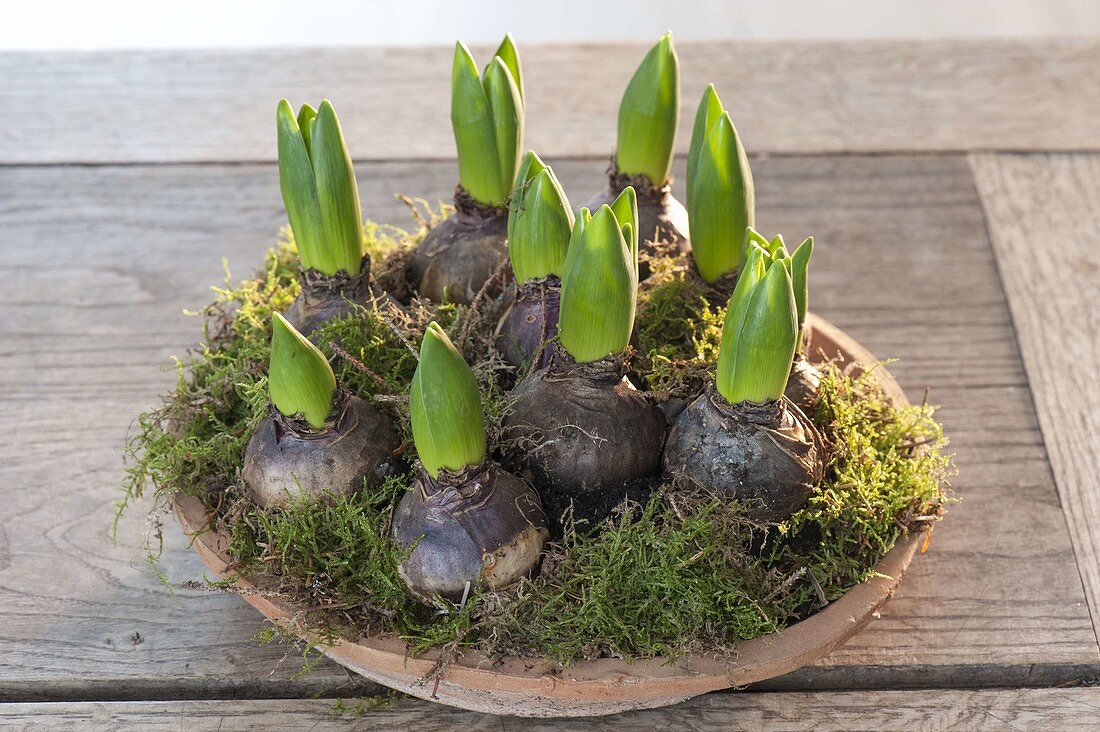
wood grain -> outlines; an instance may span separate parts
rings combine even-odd
[[[153,578],[140,557],[141,506],[125,518],[117,547],[107,534],[122,466],[118,452],[133,414],[152,404],[175,377],[158,369],[195,340],[197,323],[180,313],[209,300],[208,285],[222,278],[222,256],[239,276],[253,269],[283,220],[275,169],[265,165],[0,168],[0,268],[8,284],[0,293],[0,490],[5,504],[0,519],[0,699],[15,700],[309,696],[360,693],[355,681],[330,663],[294,680],[301,663],[282,646],[256,647],[250,640],[260,617],[239,598],[186,591],[173,596]],[[813,232],[819,243],[812,268],[811,306],[878,354],[902,358],[890,368],[915,400],[929,385],[959,457],[958,493],[961,498],[878,621],[821,664],[771,682],[770,688],[862,688],[886,686],[1037,685],[1099,675],[1100,657],[979,205],[965,158],[952,156],[779,157],[755,161],[762,230],[781,230],[791,239]],[[390,223],[408,220],[392,191],[446,198],[454,180],[454,163],[360,165],[366,215]],[[163,566],[173,583],[201,576],[201,566],[174,524],[167,525]],[[582,200],[601,185],[602,162],[561,161],[556,168],[573,200]]]
[[[193,732],[230,728],[241,731],[278,729],[288,731],[387,730],[417,732],[434,732],[461,728],[469,731],[546,732],[584,728],[594,732],[647,729],[677,729],[770,732],[850,732],[892,730],[976,732],[1034,729],[1092,732],[1100,704],[1100,688],[989,690],[977,691],[951,690],[809,693],[722,693],[708,695],[668,708],[594,719],[544,720],[489,716],[404,699],[363,712],[342,711],[333,700],[175,701],[171,702],[14,704],[0,705],[0,723],[5,729],[68,730],[75,728],[95,732],[179,730],[182,723]],[[345,699],[341,708],[352,711],[365,700]]]
[[[339,111],[354,157],[368,159],[453,158],[454,148],[449,122],[450,47],[425,48],[41,53],[0,53],[0,119],[29,121],[5,126],[0,135],[0,163],[267,161],[274,159],[274,108],[283,95],[296,103],[330,97]],[[694,111],[706,83],[715,81],[750,151],[761,153],[1096,149],[1095,119],[1100,118],[1100,39],[1068,39],[901,42],[891,41],[694,42],[677,44],[682,64],[683,112],[677,150],[685,152]],[[647,44],[522,45],[528,93],[527,145],[545,156],[609,156],[613,148],[616,114],[622,92]],[[482,63],[492,50],[474,49]]]
[[[985,155],[970,158],[982,198],[1030,384],[1095,627],[1100,638],[1100,387],[1096,372],[1100,362],[1100,262],[1100,157],[1093,155]]]

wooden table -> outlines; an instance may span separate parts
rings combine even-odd
[[[1100,719],[1100,553],[1100,157],[1100,41],[680,43],[685,94],[680,153],[704,82],[715,81],[753,155],[761,229],[817,238],[810,306],[882,356],[901,359],[890,368],[914,398],[929,387],[958,454],[957,503],[879,620],[824,662],[741,693],[717,693],[671,708],[584,723],[591,728],[854,729],[1097,729]],[[164,588],[142,559],[143,506],[125,515],[116,545],[109,536],[127,426],[174,382],[165,364],[195,341],[198,323],[182,310],[205,304],[226,260],[237,277],[250,273],[284,221],[274,161],[274,102],[333,99],[358,165],[366,216],[392,224],[409,222],[395,191],[436,200],[449,198],[456,176],[448,114],[450,48],[0,55],[0,267],[10,279],[0,290],[0,707],[0,727],[181,728],[383,729],[570,729],[578,724],[492,718],[407,699],[364,715],[333,718],[334,700],[378,691],[328,662],[301,676],[298,651],[279,644],[256,646],[259,616],[236,596]],[[621,90],[645,47],[633,44],[524,47],[529,101],[528,144],[552,162],[575,203],[601,186]],[[202,576],[200,562],[169,520],[162,568],[174,584]]]

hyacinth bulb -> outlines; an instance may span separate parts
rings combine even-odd
[[[579,363],[596,361],[621,352],[629,343],[635,319],[638,276],[636,247],[632,252],[633,231],[629,221],[622,225],[611,207],[603,205],[589,221],[586,210],[577,218],[566,259],[562,282],[559,333],[562,346]]]
[[[442,468],[457,471],[482,462],[486,454],[486,441],[482,407],[476,380],[469,366],[439,325],[433,321],[427,329],[422,342],[419,361],[410,390],[410,418],[414,445],[425,469],[433,478],[438,476]]]
[[[522,74],[518,52],[509,35],[493,57],[482,75],[478,74],[477,66],[467,46],[459,40],[456,44],[452,73],[452,93],[451,116],[458,156],[460,185],[477,201],[488,206],[503,206],[512,190],[519,166],[523,143],[525,113],[521,88]]]
[[[644,175],[654,186],[662,186],[668,180],[679,117],[680,89],[680,75],[678,58],[673,47],[672,35],[669,31],[648,52],[628,84],[621,102],[618,118],[618,139],[615,160],[618,172],[629,175]]]
[[[241,476],[253,501],[264,509],[286,507],[303,498],[316,499],[326,495],[348,496],[362,489],[379,485],[391,471],[390,462],[401,443],[392,420],[355,395],[338,391],[333,371],[322,353],[279,314],[274,314],[268,382],[270,399],[276,410],[258,424],[246,448]]]
[[[303,268],[315,270],[331,277],[342,271],[352,277],[359,273],[362,256],[362,218],[358,189],[351,160],[336,113],[327,99],[316,110],[305,104],[295,117],[288,100],[282,99],[277,108],[278,154],[281,192]]]
[[[824,475],[825,443],[820,433],[800,407],[784,395],[797,341],[797,308],[791,280],[791,263],[779,241],[770,264],[768,250],[754,240],[727,308],[714,383],[681,412],[667,438],[663,458],[665,473],[678,485],[700,486],[743,503],[749,516],[763,521],[780,521],[802,507]]]
[[[477,383],[470,368],[438,324],[432,322],[425,333],[410,393],[410,413],[414,444],[424,469],[396,507],[393,519],[393,536],[398,545],[407,552],[397,571],[413,595],[430,604],[438,604],[440,597],[459,603],[472,588],[483,585],[493,588],[505,586],[532,572],[549,532],[539,497],[532,487],[487,459],[484,421]]]
[[[544,163],[532,150],[525,155],[510,199],[508,225],[508,245],[511,262],[517,282],[521,283],[554,275],[561,277],[575,218],[566,196],[552,169]]]

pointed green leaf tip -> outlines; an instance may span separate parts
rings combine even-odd
[[[428,327],[422,341],[419,363],[414,374],[410,391],[410,413],[413,442],[422,464],[434,479],[443,468],[455,471],[481,463],[486,457],[486,441],[482,408],[477,383],[471,369],[440,326],[433,321]]]
[[[568,252],[574,249],[583,236],[585,230],[592,217],[588,208],[582,207],[577,213],[571,233],[567,250],[566,261],[568,261]],[[561,278],[563,287],[568,277],[569,271],[564,263]]]
[[[776,234],[771,240],[766,247],[773,261],[781,259],[785,259],[789,257],[782,234]]]
[[[510,258],[517,282],[521,283],[554,275],[561,277],[574,219],[573,213],[562,187],[550,167],[546,166],[532,150],[525,155],[509,204],[508,243]]]
[[[672,35],[669,31],[649,51],[627,86],[619,109],[616,163],[619,172],[630,175],[643,175],[656,186],[662,186],[668,179],[679,116],[680,90],[679,62],[672,43]]]
[[[795,250],[790,256],[793,291],[795,296],[799,330],[801,330],[805,322],[808,306],[808,264],[813,252],[814,241],[812,237],[807,237]]]
[[[303,104],[298,113],[297,120],[307,152],[310,150],[312,134],[314,129],[314,124],[317,116],[317,112],[313,107],[308,104]]]
[[[782,265],[765,268],[761,250],[753,250],[728,305],[717,366],[716,386],[720,394],[732,404],[743,402],[763,403],[780,399],[785,389],[798,337],[796,306],[788,267]]]
[[[507,32],[500,45],[494,53],[494,57],[500,58],[510,71],[515,82],[521,99],[523,99],[525,94],[524,87],[524,82],[521,63],[518,50],[511,34]]]
[[[749,254],[752,249],[757,248],[761,250],[765,256],[765,261],[770,260],[770,250],[771,244],[767,238],[750,226],[746,228],[743,242],[744,250],[743,261],[747,261]]]
[[[769,240],[750,226],[746,231],[744,240],[743,251],[747,253],[756,250],[761,251],[765,268],[777,261],[782,261],[790,273],[796,304],[796,311],[798,319],[799,336],[798,349],[802,349],[802,332],[808,310],[808,265],[813,252],[814,244],[813,236],[807,238],[789,255],[782,235],[778,234]]]
[[[460,40],[456,44],[452,75],[452,93],[451,116],[459,161],[459,181],[463,188],[479,202],[493,206],[502,206],[511,192],[519,165],[523,142],[525,113],[521,88],[522,78],[518,52],[511,38],[507,37],[487,66],[483,78],[479,76],[476,64],[468,48]]]
[[[706,138],[707,134],[725,111],[713,83],[707,86],[696,112],[686,165],[686,201],[690,204],[692,194],[691,183],[695,178],[695,170],[699,154]]]
[[[302,335],[279,313],[273,313],[272,334],[268,382],[270,399],[281,414],[290,418],[300,413],[312,428],[319,429],[323,428],[332,408],[332,401],[336,386],[336,380],[330,364],[318,348]]]
[[[611,205],[611,209],[624,233],[624,238],[630,252],[630,256],[636,279],[638,274],[639,230],[638,222],[639,216],[636,191],[633,186],[627,186],[619,195]]]
[[[634,324],[636,306],[637,282],[636,256],[627,241],[624,231],[630,236],[634,227],[631,222],[620,223],[611,207],[603,205],[589,221],[584,208],[574,224],[574,235],[566,257],[562,288],[559,324],[559,336],[563,347],[578,363],[591,362],[619,353],[628,345]]]
[[[305,104],[295,117],[288,100],[282,99],[277,108],[278,153],[281,191],[303,268],[316,270],[330,276],[342,271],[352,275],[358,274],[362,256],[362,222],[359,194],[352,164],[335,111],[328,101],[324,100],[317,111]]]
[[[743,262],[745,230],[755,224],[755,202],[754,185],[747,156],[728,113],[723,111],[700,141],[693,135],[692,149],[689,153],[689,165],[687,206],[692,242],[692,254],[699,273],[707,282],[713,282],[723,275],[737,270]],[[700,106],[700,115],[710,114],[705,96]],[[697,115],[696,130],[702,125]]]

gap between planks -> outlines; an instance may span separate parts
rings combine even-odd
[[[329,97],[337,107],[353,156],[365,159],[436,159],[454,156],[449,117],[451,47],[375,48],[0,53],[0,78],[6,83],[0,99],[0,119],[36,119],[36,125],[11,125],[0,138],[0,163],[274,160],[274,109],[280,96],[298,103]],[[1063,150],[1096,147],[1095,120],[1100,117],[1100,38],[1048,38],[1044,39],[678,42],[682,71],[682,106],[677,151],[686,152],[695,109],[706,83],[713,82],[731,110],[748,150],[763,153],[971,151],[977,149]],[[526,144],[545,157],[584,156],[609,157],[614,147],[617,111],[623,89],[647,50],[648,43],[527,44],[520,38],[527,92]],[[492,47],[476,47],[475,56],[484,62]]]
[[[179,730],[184,723],[190,732],[224,729],[330,732],[336,730],[405,730],[411,732],[440,732],[459,728],[473,732],[555,732],[582,728],[596,732],[645,729],[680,729],[773,732],[799,730],[818,732],[875,732],[892,729],[987,731],[1034,729],[1092,732],[1100,709],[1100,687],[1032,690],[887,691],[834,693],[710,694],[670,707],[597,718],[530,719],[479,714],[417,700],[397,699],[371,710],[368,699],[322,700],[288,700],[22,704],[0,705],[0,725],[6,729],[69,730],[76,726],[89,732],[131,730],[154,732]]]

